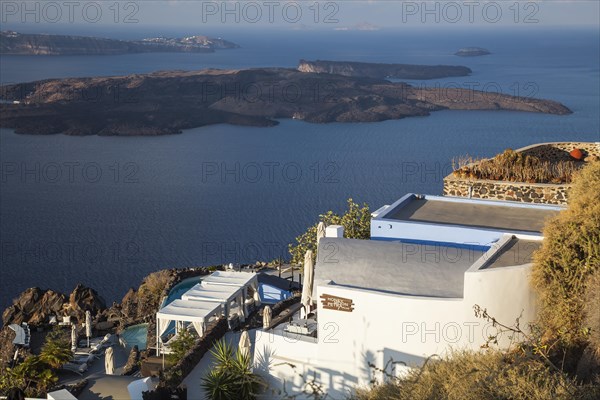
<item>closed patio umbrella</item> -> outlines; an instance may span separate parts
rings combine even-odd
[[[114,359],[113,348],[109,346],[106,350],[105,355],[105,373],[108,375],[113,375],[114,373]]]
[[[90,338],[92,335],[92,328],[91,313],[88,309],[88,311],[86,311],[85,318],[86,329],[87,345],[89,349],[90,343]]]
[[[71,349],[74,353],[77,349],[77,334],[76,327],[73,323],[71,326]]]
[[[325,223],[321,221],[318,225],[317,228],[317,244],[318,244],[321,238],[325,237],[326,231]]]
[[[313,282],[314,269],[313,260],[313,254],[311,250],[307,250],[304,261],[304,273],[301,303],[304,307],[304,319],[308,316],[312,302]]]
[[[245,356],[249,356],[250,354],[250,346],[251,348],[250,339],[248,333],[245,329],[241,335],[239,344],[238,349],[238,350],[241,354]]]
[[[272,311],[270,307],[268,305],[264,307],[263,314],[263,329],[269,329],[269,328],[271,324],[272,315]]]

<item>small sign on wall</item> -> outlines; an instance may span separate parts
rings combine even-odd
[[[337,310],[335,311],[352,312],[354,309],[354,304],[352,299],[343,298],[327,294],[323,294],[319,297],[322,299],[322,304],[324,309]]]

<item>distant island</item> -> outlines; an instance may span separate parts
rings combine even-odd
[[[385,79],[406,79],[415,80],[436,79],[449,77],[468,76],[472,71],[466,66],[430,65],[392,64],[338,61],[332,61],[318,60],[314,61],[300,60],[298,67],[298,71],[305,72],[336,74],[351,77],[365,77]]]
[[[535,112],[562,115],[572,113],[567,107],[555,101],[521,97],[463,89],[447,88],[419,88],[403,83],[365,77],[352,77],[335,74],[306,72],[283,68],[258,68],[242,70],[169,71],[113,77],[53,79],[0,87],[0,127],[15,129],[16,133],[37,134],[102,135],[158,135],[179,133],[183,130],[207,125],[223,123],[253,126],[274,126],[279,118],[292,118],[314,123],[343,122],[372,122],[416,116],[426,116],[437,110],[505,110]]]
[[[161,37],[144,39],[136,41],[131,41],[81,36],[36,34],[24,34],[11,31],[1,31],[0,36],[0,54],[13,55],[114,55],[136,53],[163,52],[206,53],[213,52],[217,49],[229,49],[238,48],[239,45],[220,38],[214,38],[206,36],[193,36],[182,38],[167,38]]]
[[[482,56],[491,54],[492,53],[488,50],[483,48],[477,47],[469,47],[465,48],[462,48],[458,50],[455,54],[455,55],[465,57]]]

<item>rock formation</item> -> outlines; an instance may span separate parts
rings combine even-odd
[[[54,79],[0,87],[0,98],[19,102],[21,104],[0,104],[0,127],[14,128],[17,133],[39,134],[98,135],[153,135],[178,133],[185,129],[220,123],[257,126],[274,126],[279,118],[293,118],[315,123],[340,122],[372,122],[416,116],[426,116],[436,110],[507,110],[546,113],[562,115],[572,113],[567,107],[555,101],[521,97],[464,89],[436,87],[422,88],[380,79],[342,76],[337,74],[300,72],[296,70],[277,68],[262,68],[243,70],[166,71],[143,75],[112,77]]]

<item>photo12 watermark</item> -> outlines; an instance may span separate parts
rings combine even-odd
[[[334,161],[313,162],[291,161],[273,161],[250,161],[246,162],[228,161],[203,161],[200,165],[200,184],[237,184],[241,183],[250,184],[286,184],[311,183],[336,184],[340,183],[342,165]]]
[[[8,264],[12,263],[19,264],[24,264],[60,265],[76,263],[87,264],[118,263],[123,264],[136,264],[142,261],[142,244],[132,241],[99,242],[91,241],[35,241],[19,242],[10,240],[1,242],[1,259],[3,263]]]
[[[91,161],[75,161],[45,162],[5,161],[0,163],[0,182],[4,184],[36,184],[40,183],[53,184],[90,184],[103,183],[126,184],[136,184],[140,182],[139,172],[140,168],[137,162],[116,162],[108,164]]]
[[[340,2],[326,1],[321,2],[313,1],[201,1],[201,22],[205,24],[210,23],[233,24],[308,24],[339,24]]]
[[[80,24],[84,23],[91,24],[105,23],[122,24],[136,24],[140,22],[139,17],[141,1],[117,1],[113,0],[105,1],[4,1],[0,2],[0,19],[1,23],[24,24],[36,23],[59,24]]]
[[[463,24],[467,25],[480,24],[497,24],[501,23],[522,24],[536,24],[540,22],[540,4],[544,2],[532,1],[512,1],[400,1],[401,15],[401,24],[415,23],[426,24]]]

